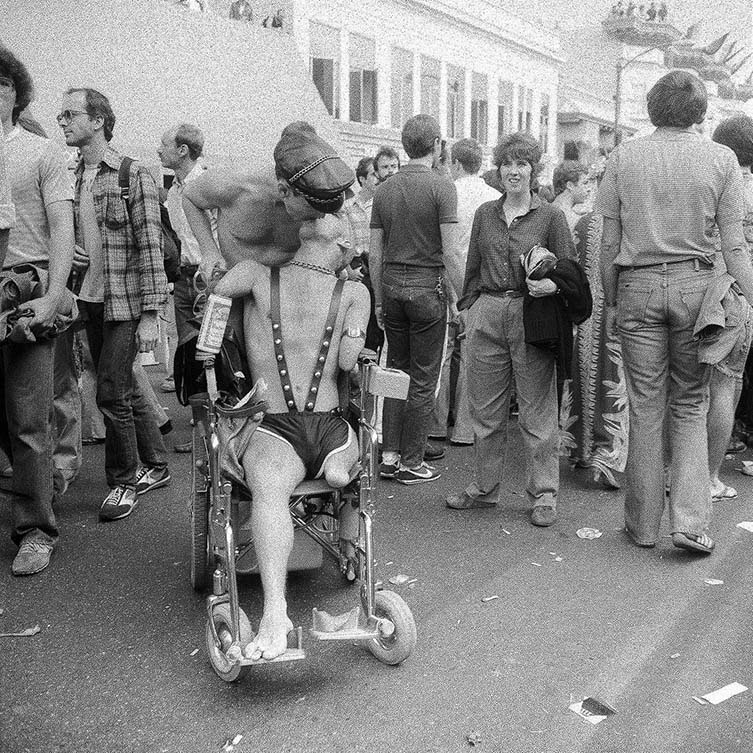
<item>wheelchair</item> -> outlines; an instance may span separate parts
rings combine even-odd
[[[350,611],[336,617],[314,607],[310,635],[320,641],[343,641],[362,645],[384,664],[397,665],[410,655],[416,643],[416,625],[408,605],[396,592],[381,589],[374,577],[373,522],[378,478],[377,433],[366,417],[367,408],[379,396],[404,398],[407,394],[407,375],[378,367],[373,351],[363,351],[359,357],[358,434],[360,460],[356,477],[343,489],[330,487],[324,480],[303,481],[292,494],[288,507],[294,524],[294,544],[287,570],[319,568],[325,552],[337,562],[346,584],[360,583],[357,603]],[[214,356],[204,361],[208,392],[190,397],[193,416],[192,490],[190,504],[191,538],[190,580],[195,591],[212,590],[206,599],[206,647],[212,668],[221,679],[229,683],[242,677],[255,664],[305,659],[302,627],[288,634],[288,650],[273,660],[250,660],[242,651],[254,638],[251,622],[239,603],[237,575],[259,572],[249,525],[251,498],[248,489],[225,478],[220,470],[221,442],[217,429],[217,390]],[[343,505],[352,505],[358,512],[357,537],[349,540],[346,552],[339,537],[339,512]]]

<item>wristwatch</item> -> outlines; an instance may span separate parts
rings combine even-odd
[[[356,328],[348,327],[342,331],[341,338],[345,337],[356,338],[365,338],[366,334],[364,331],[357,327]]]

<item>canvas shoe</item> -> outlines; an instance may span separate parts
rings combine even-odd
[[[46,569],[49,564],[53,549],[53,545],[48,537],[36,531],[25,535],[21,542],[17,553],[12,564],[12,574],[16,576],[24,576],[36,574]]]
[[[158,488],[168,485],[171,479],[171,476],[167,467],[161,469],[149,468],[142,466],[137,470],[136,481],[136,494],[139,496]]]
[[[129,516],[133,511],[137,504],[136,492],[133,488],[120,485],[111,489],[101,506],[98,518],[102,521],[114,521]]]

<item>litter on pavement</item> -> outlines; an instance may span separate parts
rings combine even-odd
[[[466,735],[466,739],[469,745],[473,747],[480,743],[482,739],[479,734],[475,732],[472,732]]]
[[[232,739],[228,739],[222,747],[221,749],[221,753],[231,753],[235,750],[235,746],[239,744],[243,738],[243,734],[236,734]]]
[[[498,599],[500,597],[497,595],[492,595],[490,596],[483,597],[482,596],[481,601],[485,603],[494,600]]]
[[[733,682],[715,691],[711,692],[699,697],[693,695],[694,700],[702,705],[709,704],[717,705],[735,695],[739,694],[748,690],[747,687],[737,682]]]
[[[708,579],[704,579],[704,583],[708,585],[720,585],[724,584],[724,581],[719,579],[707,578]]]
[[[582,527],[575,532],[577,536],[582,539],[586,539],[590,540],[602,537],[602,532],[598,529],[587,527]]]
[[[589,723],[595,725],[603,721],[609,716],[617,713],[615,709],[607,703],[591,697],[588,697],[577,703],[570,704],[568,708]]]
[[[389,577],[389,582],[394,585],[402,585],[408,583],[410,580],[409,576],[403,574],[399,574],[390,578]]]
[[[21,637],[30,637],[35,635],[41,632],[40,626],[38,624],[30,628],[27,628],[19,632],[4,633],[0,633],[0,638]]]
[[[749,532],[753,532],[753,521],[744,521],[739,523],[738,523],[736,527],[739,527]]]

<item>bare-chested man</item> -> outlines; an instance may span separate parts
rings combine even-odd
[[[342,417],[334,413],[339,406],[337,379],[340,370],[351,371],[364,344],[370,304],[368,291],[362,284],[340,280],[335,272],[349,264],[354,252],[344,236],[349,225],[340,214],[322,214],[286,180],[279,179],[279,193],[290,217],[301,223],[300,248],[294,260],[282,268],[270,268],[251,258],[237,263],[217,285],[216,294],[233,298],[244,297],[244,335],[252,377],[266,380],[269,411],[251,439],[241,461],[253,497],[251,523],[264,591],[264,610],[255,640],[244,651],[250,659],[271,659],[285,652],[290,623],[285,596],[286,567],[293,540],[293,528],[287,505],[293,489],[305,478],[324,477],[331,486],[343,487],[351,480],[358,455],[357,437]]]
[[[215,266],[230,269],[242,260],[251,259],[268,266],[285,264],[293,258],[299,246],[300,221],[286,213],[278,192],[277,176],[258,171],[233,172],[211,169],[185,189],[183,201],[185,214],[202,254],[201,268],[208,275]],[[299,165],[298,169],[283,171],[283,177],[291,179],[291,184],[324,212],[337,210],[331,206],[353,181],[352,171],[316,133],[308,123],[299,120],[286,127],[275,150],[276,172],[281,165]],[[217,243],[204,210],[217,210]]]

